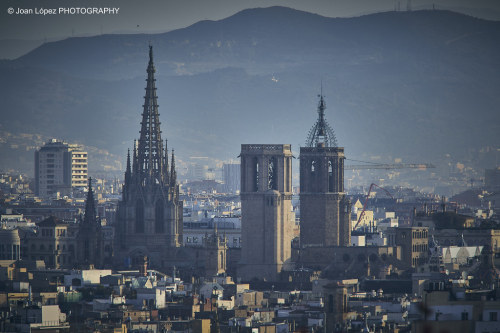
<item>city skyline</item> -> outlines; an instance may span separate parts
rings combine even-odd
[[[1,100],[0,151],[0,331],[11,332],[52,330],[111,333],[170,332],[225,333],[240,332],[419,332],[446,329],[483,333],[497,329],[500,315],[500,203],[499,132],[500,24],[445,10],[392,11],[351,18],[334,19],[282,6],[244,10],[217,22],[204,21],[165,34],[103,35],[73,38],[45,44],[19,59],[0,61],[0,96]],[[18,173],[27,164],[35,169],[35,181]],[[225,184],[214,180],[215,167],[223,170]],[[362,162],[367,162],[357,170],[347,170]]]

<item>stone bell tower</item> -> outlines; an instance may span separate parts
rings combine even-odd
[[[291,201],[292,189],[291,185],[292,169],[292,160],[291,144],[242,144],[241,149],[241,195],[242,217],[242,256],[239,268],[238,274],[242,279],[247,281],[253,278],[264,279],[268,281],[277,281],[280,273],[289,263],[291,255],[291,244],[293,223],[291,211]]]
[[[350,203],[344,192],[344,147],[338,147],[333,130],[326,121],[324,112],[327,107],[321,94],[318,109],[318,119],[309,134],[305,147],[300,147],[300,244],[302,248],[313,246],[349,246],[351,225],[350,216]]]

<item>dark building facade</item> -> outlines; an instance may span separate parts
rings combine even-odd
[[[108,226],[102,226],[100,218],[96,214],[95,203],[91,180],[89,179],[87,196],[84,215],[79,219],[78,223],[66,222],[54,216],[51,216],[36,224],[38,228],[37,232],[27,231],[22,232],[22,245],[21,258],[24,260],[43,260],[47,268],[55,269],[66,268],[85,268],[92,267],[101,268],[111,266],[113,251],[113,239],[105,234],[112,228]]]
[[[321,94],[318,109],[318,120],[311,130],[307,140],[307,147],[300,147],[300,244],[302,248],[313,246],[350,246],[350,231],[351,227],[350,212],[351,205],[344,192],[344,148],[338,147],[333,131],[324,118],[325,102]]]
[[[85,266],[90,265],[101,268],[103,266],[105,258],[104,245],[102,234],[102,230],[100,221],[96,215],[95,203],[92,186],[91,179],[89,179],[87,197],[84,216],[80,223],[76,239],[77,249],[77,262],[80,264]]]
[[[153,62],[153,51],[150,45],[147,84],[139,140],[134,144],[133,155],[128,154],[122,198],[118,208],[115,234],[116,238],[115,255],[117,265],[139,265],[147,255],[151,267],[160,267],[165,265],[165,261],[170,257],[174,256],[182,241],[182,201],[179,201],[179,187],[177,183],[174,154],[172,149],[170,167],[166,140],[164,147],[161,135],[155,80],[155,68]]]

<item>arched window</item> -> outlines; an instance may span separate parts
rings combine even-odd
[[[334,192],[334,183],[333,166],[333,162],[334,161],[330,160],[328,162],[328,192]]]
[[[275,160],[275,158],[274,157],[269,160],[268,169],[268,189],[275,190],[277,190],[278,189],[277,184],[277,170]]]
[[[155,232],[158,233],[163,233],[164,231],[164,208],[163,203],[160,199],[156,202],[155,211]]]
[[[143,200],[138,200],[136,206],[136,217],[135,232],[138,233],[144,233],[144,205],[142,201]]]
[[[285,190],[288,192],[290,192],[290,172],[291,174],[290,165],[290,158],[286,158],[285,161],[285,176],[284,181],[285,179]]]
[[[84,241],[83,257],[84,261],[86,261],[90,260],[90,246],[89,241],[90,240],[86,239]]]
[[[257,158],[254,158],[254,190],[256,193],[259,189],[259,164]]]

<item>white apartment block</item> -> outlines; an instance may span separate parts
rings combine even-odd
[[[58,195],[71,195],[73,188],[84,187],[87,185],[88,173],[88,154],[82,150],[80,146],[74,144],[70,144],[54,139],[50,139],[45,145],[35,152],[35,192],[37,196],[44,197],[54,197]]]

